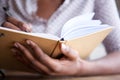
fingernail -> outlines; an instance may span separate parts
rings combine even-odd
[[[15,42],[17,43],[14,43],[14,46],[17,48],[19,48],[19,43]]]
[[[25,23],[19,22],[19,26],[23,31],[28,32],[27,28],[26,27],[27,25]]]
[[[25,32],[29,32],[28,31],[26,27],[28,25],[24,24],[23,23],[22,28]]]
[[[61,51],[64,53],[69,52],[69,47],[66,45],[62,43],[62,47]]]
[[[31,41],[30,40],[26,40],[26,42],[29,46],[31,43]]]
[[[65,44],[62,44],[62,49],[66,50],[65,49],[67,48]]]
[[[23,26],[23,30],[26,32],[31,32],[31,29],[29,25],[25,24],[21,25]]]
[[[32,30],[32,26],[29,22],[28,27],[29,32],[33,31]]]

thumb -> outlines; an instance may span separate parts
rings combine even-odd
[[[79,58],[79,55],[77,51],[75,50],[74,50],[68,46],[66,46],[66,45],[62,43],[61,46],[61,50],[63,54],[67,57],[72,60],[77,59],[78,56]]]

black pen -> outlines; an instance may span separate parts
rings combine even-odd
[[[7,17],[11,17],[12,16],[9,12],[9,8],[7,7],[3,7],[3,9],[5,12],[5,16]],[[23,31],[28,32],[29,32],[31,31],[25,30]]]
[[[5,12],[6,17],[12,16],[11,15],[9,12],[9,8],[7,7],[3,7],[3,9]]]

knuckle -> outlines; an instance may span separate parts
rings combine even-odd
[[[73,53],[74,57],[79,57],[80,56],[78,51],[76,50],[71,50],[72,54],[73,52],[74,54]]]
[[[5,19],[9,22],[16,22],[17,20],[17,19],[12,17],[8,17]]]
[[[12,17],[7,17],[6,19],[7,21],[11,21],[12,19]]]
[[[20,22],[22,21],[17,21],[17,25],[20,27],[23,27],[24,23]]]
[[[28,39],[28,44],[32,46],[30,47],[37,48],[37,43],[36,45],[33,41],[29,40]]]
[[[21,51],[24,53],[28,53],[28,50],[25,48],[21,46]]]
[[[38,51],[42,52],[37,45],[35,45],[32,47],[35,52],[39,52]]]
[[[43,57],[44,59],[44,56],[43,55],[39,55],[38,58],[40,62]]]
[[[34,64],[36,64],[36,60],[34,59],[33,58],[30,62],[30,64],[36,65]]]
[[[53,68],[53,71],[58,73],[62,71],[62,69],[58,66],[57,66]]]
[[[66,50],[66,54],[68,54],[69,55],[71,50],[70,47],[67,47]]]
[[[39,54],[37,58],[38,58],[38,60],[43,62],[44,63],[46,62],[44,61],[48,58],[43,54]]]
[[[25,49],[23,49],[24,54],[25,53],[27,53],[29,52]]]
[[[9,24],[9,22],[5,22],[1,25],[4,26],[8,26]]]
[[[39,47],[37,45],[33,43],[33,45],[32,43],[33,48],[37,49]]]
[[[31,47],[35,50],[39,50],[39,46],[37,44],[33,43],[32,42]]]

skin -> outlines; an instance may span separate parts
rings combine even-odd
[[[31,29],[31,25],[29,24],[24,23],[16,19],[11,17],[7,17],[6,20],[7,21],[3,23],[2,26],[4,26],[4,27],[13,29],[21,31],[29,32],[33,31]]]
[[[28,46],[26,47],[25,45],[18,42],[16,42],[12,45],[15,47],[11,49],[11,50],[16,58],[27,66],[31,67],[32,68],[38,72],[43,74],[55,76],[86,76],[101,75],[116,74],[120,73],[120,68],[119,70],[120,64],[120,52],[118,51],[117,51],[110,53],[106,56],[100,59],[92,61],[88,61],[84,60],[79,57],[79,53],[68,46],[63,44],[62,43],[60,47],[62,52],[62,53],[64,56],[62,58],[58,59],[54,59],[45,54],[37,44],[30,40],[26,40],[25,43]],[[8,17],[6,22],[4,22],[3,26],[5,27],[14,29],[24,31],[28,31],[30,32],[31,30],[28,24],[24,23],[23,23],[16,19],[11,17]],[[45,14],[45,15],[42,17],[47,19],[48,19],[52,13],[52,11],[50,15],[49,13],[49,16]],[[38,15],[41,17],[43,16],[40,14]],[[43,2],[45,1],[47,0],[43,0]],[[34,56],[32,55],[33,53],[34,55]],[[40,12],[36,13],[37,14]],[[51,4],[50,2],[49,4]],[[47,10],[46,8],[45,10]],[[24,24],[24,26],[22,25]],[[32,49],[32,53],[31,51]],[[45,6],[45,3],[44,4]],[[47,4],[48,6],[48,3]],[[53,11],[54,13],[54,10]],[[43,12],[44,14],[44,11]],[[44,17],[45,16],[47,17]]]

